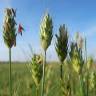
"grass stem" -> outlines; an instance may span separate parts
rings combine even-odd
[[[44,96],[44,90],[45,78],[45,72],[46,60],[46,51],[44,51],[44,55],[43,66],[43,70],[42,83],[42,87],[41,96]]]
[[[12,78],[11,75],[12,77],[11,70],[11,48],[9,48],[9,79],[10,91],[10,96],[12,96]]]
[[[37,86],[36,89],[36,96],[38,96],[39,92],[39,86]]]

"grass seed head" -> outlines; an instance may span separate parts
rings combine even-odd
[[[87,69],[90,69],[91,68],[94,61],[92,57],[89,57],[87,61]]]
[[[41,23],[40,28],[40,35],[41,45],[44,50],[48,50],[46,49],[50,46],[53,35],[53,26],[52,19],[48,13],[46,13]]]
[[[72,42],[71,45],[70,49],[70,53],[69,53],[72,64],[74,69],[77,73],[81,72],[81,71],[83,67],[84,62],[82,54],[82,50],[79,48],[78,47],[77,43]]]
[[[41,55],[34,54],[31,61],[32,69],[31,73],[32,71],[32,77],[34,81],[36,86],[38,86],[41,80],[42,76],[42,72],[43,68],[42,70],[43,59]]]
[[[10,48],[14,45],[15,47],[16,43],[16,27],[15,14],[17,14],[13,12],[15,12],[13,8],[6,8],[5,11],[5,16],[3,28],[3,35],[4,41],[8,48]]]
[[[94,72],[90,72],[89,79],[89,88],[91,91],[94,87]]]
[[[76,42],[78,40],[79,36],[79,32],[76,32],[75,35]]]
[[[84,41],[82,37],[79,32],[76,32],[75,36],[76,42],[78,46],[78,48],[82,49],[83,47],[83,43]]]
[[[83,43],[84,41],[82,37],[80,35],[78,42],[78,46],[81,50],[83,47]]]
[[[57,38],[56,47],[55,48],[58,55],[60,61],[63,62],[65,59],[67,55],[68,45],[68,33],[66,28],[65,25],[61,25],[63,26],[60,26],[59,31],[59,35],[56,34],[56,40]]]

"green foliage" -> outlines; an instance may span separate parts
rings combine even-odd
[[[14,45],[15,47],[16,43],[16,26],[15,17],[16,13],[13,13],[16,11],[12,8],[6,8],[5,12],[5,16],[3,28],[3,35],[4,41],[8,48],[10,48]]]
[[[53,26],[52,19],[48,13],[46,13],[41,23],[40,28],[40,36],[41,44],[42,48],[46,51],[49,46],[50,46],[53,35]]]
[[[68,33],[66,28],[65,25],[61,25],[63,26],[60,26],[59,31],[59,35],[56,34],[57,42],[56,43],[56,47],[55,48],[58,55],[60,61],[63,62],[65,59],[67,55],[68,45]]]

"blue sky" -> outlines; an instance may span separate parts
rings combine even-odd
[[[17,9],[17,15],[16,20],[18,24],[21,23],[25,29],[25,33],[24,31],[22,38],[20,35],[18,35],[17,40],[17,46],[16,48],[12,48],[12,60],[14,61],[18,61],[28,60],[30,54],[30,50],[29,45],[31,45],[34,51],[34,52],[39,53],[37,52],[41,53],[42,49],[40,45],[39,36],[40,23],[45,11],[48,10],[49,14],[52,16],[53,20],[54,30],[54,34],[56,34],[60,25],[61,24],[65,24],[67,25],[70,38],[72,39],[72,36],[76,33],[74,32],[79,32],[87,37],[87,42],[88,54],[93,56],[96,57],[96,53],[95,55],[96,49],[96,9],[96,0],[0,0],[0,60],[7,61],[8,59],[8,50],[4,43],[2,36],[2,29],[4,17],[4,8],[11,7]],[[55,37],[53,37],[52,43],[47,52],[48,53],[47,58],[48,59],[52,60],[56,60],[58,59],[54,48]]]

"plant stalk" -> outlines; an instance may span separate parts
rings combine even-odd
[[[64,86],[62,85],[64,85],[63,80],[63,62],[61,62],[60,69],[60,78],[61,84],[62,96],[65,94],[66,94],[64,90]]]
[[[63,63],[61,61],[60,70],[60,76],[61,82],[63,79],[63,70],[62,65]]]
[[[83,77],[83,75],[82,70],[80,74],[79,73],[80,77],[80,81],[82,89],[83,95],[84,96],[86,96],[84,84]]]
[[[43,70],[42,83],[42,87],[41,96],[44,96],[44,90],[45,78],[45,73],[46,61],[46,50],[44,51],[44,55],[43,66]]]
[[[12,78],[11,75],[12,77],[11,70],[11,48],[9,48],[9,79],[10,91],[10,96],[12,96]]]
[[[88,77],[89,73],[87,68],[87,83],[86,81],[87,85],[87,89],[86,92],[87,90],[86,96],[89,96],[89,87],[88,80],[89,78]],[[87,67],[87,49],[86,38],[85,39],[85,61]]]
[[[89,96],[89,73],[87,68],[87,94],[85,95]]]
[[[69,93],[69,96],[73,95],[72,94],[71,85],[71,72],[69,72],[69,79],[68,77],[69,81],[69,91],[68,89]],[[70,65],[69,64],[69,66],[70,66]],[[70,69],[70,71],[71,71],[71,70]]]
[[[36,96],[38,96],[39,92],[39,86],[36,86]]]

